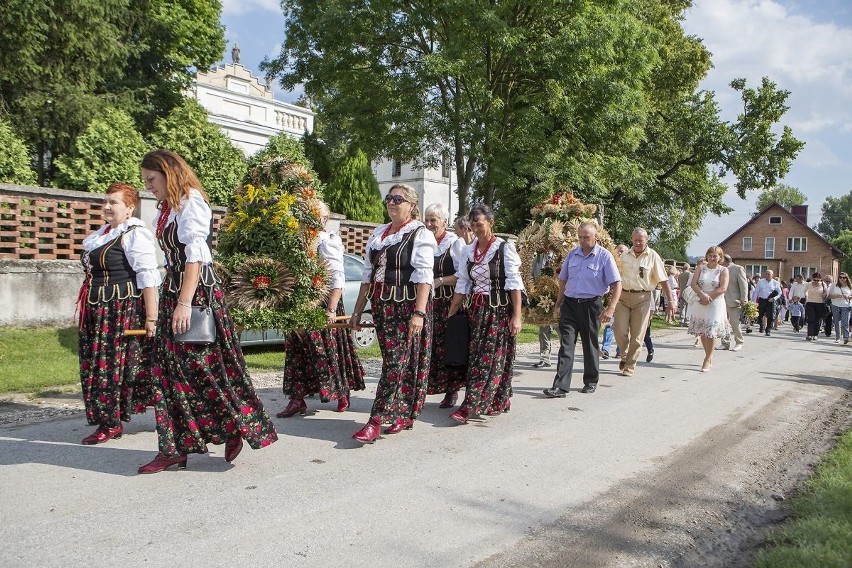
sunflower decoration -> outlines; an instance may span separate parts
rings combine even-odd
[[[235,191],[219,235],[217,259],[230,276],[228,291],[234,322],[246,329],[274,329],[285,332],[297,329],[317,329],[325,326],[325,315],[320,305],[327,292],[329,279],[324,264],[317,253],[318,235],[322,229],[319,204],[321,190],[315,174],[303,165],[305,156],[294,156],[290,159],[279,157],[267,159],[250,169],[242,186]]]
[[[558,293],[558,274],[568,253],[579,244],[577,234],[580,225],[585,222],[590,222],[598,226],[598,244],[613,252],[614,246],[610,235],[590,216],[595,214],[597,206],[585,204],[567,192],[560,192],[532,208],[531,213],[534,220],[518,235],[517,246],[521,262],[521,273],[529,298],[530,306],[524,310],[524,321],[540,325],[554,323],[558,318],[554,311]],[[536,273],[540,273],[537,278],[533,277],[533,267],[539,264],[545,265]]]

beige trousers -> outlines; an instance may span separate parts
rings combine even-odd
[[[623,291],[615,310],[615,320],[613,326],[613,331],[621,356],[621,360],[625,362],[625,369],[634,370],[639,356],[639,350],[644,339],[646,329],[650,319],[650,309],[653,298],[652,292],[632,293]]]
[[[740,317],[742,313],[742,308],[738,307],[727,307],[727,316],[733,331],[733,337],[736,345],[742,345],[744,341],[743,335],[740,322]],[[730,348],[730,338],[726,339],[722,337],[721,346],[726,349]]]

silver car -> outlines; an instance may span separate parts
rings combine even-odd
[[[344,260],[345,284],[343,294],[343,304],[347,314],[351,314],[358,296],[363,270],[363,258],[345,252]],[[262,331],[243,331],[240,335],[240,343],[245,346],[284,343],[286,337],[276,330],[264,330]],[[370,327],[353,332],[353,339],[357,348],[362,349],[370,347],[376,340],[374,328]],[[362,323],[372,323],[371,307],[368,301],[361,318]]]

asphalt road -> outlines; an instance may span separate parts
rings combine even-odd
[[[209,455],[189,457],[189,469],[137,476],[136,470],[157,453],[152,413],[134,418],[121,439],[93,447],[78,444],[91,430],[81,414],[33,423],[0,426],[0,566],[238,566],[317,567],[430,566],[677,566],[696,553],[709,565],[724,565],[723,557],[737,548],[719,537],[766,515],[783,497],[783,483],[800,480],[802,469],[816,461],[829,431],[847,427],[852,382],[852,346],[834,345],[830,339],[808,342],[787,327],[768,338],[751,334],[741,352],[716,352],[712,372],[698,373],[703,354],[680,329],[658,339],[653,363],[640,363],[634,378],[620,377],[615,359],[602,362],[601,384],[594,395],[573,390],[566,399],[545,399],[540,391],[552,381],[552,371],[535,371],[532,356],[518,357],[511,413],[456,426],[434,396],[414,428],[364,447],[350,438],[367,419],[377,380],[352,398],[352,409],[342,415],[310,398],[308,416],[274,420],[281,439],[263,450],[245,449],[232,466],[223,461],[224,446],[212,446]],[[271,415],[287,402],[277,387],[260,390]],[[580,361],[574,385],[582,388]]]

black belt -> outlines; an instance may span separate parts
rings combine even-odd
[[[567,300],[573,302],[578,303],[582,303],[599,300],[601,296],[594,296],[596,297],[586,298],[582,298],[566,297]]]
[[[650,291],[642,290],[623,290],[623,292],[634,293],[650,293]]]

